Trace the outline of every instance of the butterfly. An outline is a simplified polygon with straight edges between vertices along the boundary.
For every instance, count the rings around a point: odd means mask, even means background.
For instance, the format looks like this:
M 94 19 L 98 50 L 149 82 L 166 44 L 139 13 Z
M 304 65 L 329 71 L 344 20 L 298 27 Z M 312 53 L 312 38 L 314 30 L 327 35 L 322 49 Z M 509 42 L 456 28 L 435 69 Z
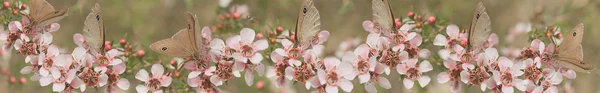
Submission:
M 59 10 L 55 10 L 53 6 L 49 4 L 46 0 L 30 0 L 30 12 L 28 16 L 27 16 L 31 23 L 29 25 L 25 26 L 26 29 L 31 30 L 34 28 L 42 26 L 46 26 L 50 24 L 55 23 L 63 18 L 68 15 L 67 13 L 69 9 L 70 8 L 66 8 Z
M 105 53 L 104 49 L 105 43 L 104 45 L 106 31 L 105 31 L 103 23 L 103 18 L 101 15 L 100 5 L 96 3 L 94 7 L 91 10 L 91 11 L 86 18 L 84 25 L 83 31 L 83 35 L 85 39 L 85 44 L 91 48 L 90 51 L 93 53 L 98 53 L 93 55 L 101 55 Z
M 189 12 L 187 12 L 186 15 L 186 20 L 188 27 L 180 30 L 174 35 L 170 38 L 161 40 L 155 42 L 150 45 L 151 50 L 152 50 L 161 54 L 164 54 L 169 56 L 185 58 L 198 58 L 203 53 L 207 53 L 208 49 L 202 44 L 204 43 L 202 38 L 201 31 L 199 31 L 200 25 L 198 24 L 196 16 Z
M 383 29 L 383 32 L 386 34 L 395 33 L 397 29 L 395 26 L 396 24 L 394 21 L 393 16 L 393 12 L 392 14 L 391 8 L 389 4 L 388 0 L 372 0 L 372 9 L 375 22 L 377 23 L 379 27 L 376 28 L 381 29 Z
M 300 11 L 301 11 L 298 15 L 296 27 L 295 32 L 295 37 L 296 39 L 294 41 L 295 45 L 293 46 L 298 47 L 308 47 L 313 40 L 315 40 L 315 37 L 320 30 L 321 23 L 320 20 L 320 16 L 318 11 L 314 5 L 312 0 L 305 0 Z
M 483 47 L 485 43 L 487 43 L 486 39 L 487 40 L 491 34 L 491 23 L 489 15 L 487 14 L 486 9 L 484 6 L 482 2 L 479 2 L 476 10 L 473 16 L 472 20 L 468 34 L 467 51 L 478 51 L 483 50 Z
M 582 47 L 581 43 L 583 38 L 584 32 L 584 24 L 580 23 L 567 34 L 566 33 L 566 37 L 560 46 L 558 46 L 557 51 L 555 54 L 554 58 L 556 59 L 558 63 L 567 68 L 569 68 L 579 72 L 584 72 L 589 73 L 589 71 L 594 69 L 596 67 L 591 64 L 583 62 L 583 54 Z

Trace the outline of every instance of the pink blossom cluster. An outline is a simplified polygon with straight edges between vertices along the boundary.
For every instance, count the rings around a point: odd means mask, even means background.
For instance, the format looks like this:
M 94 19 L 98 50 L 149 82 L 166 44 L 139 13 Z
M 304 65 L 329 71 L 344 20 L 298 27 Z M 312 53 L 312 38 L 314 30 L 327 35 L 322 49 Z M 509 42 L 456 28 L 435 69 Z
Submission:
M 559 91 L 556 86 L 562 82 L 563 78 L 574 79 L 576 75 L 573 70 L 562 68 L 555 63 L 552 57 L 556 46 L 552 43 L 546 44 L 538 39 L 533 40 L 528 47 L 519 50 L 509 51 L 505 54 L 518 53 L 513 56 L 509 55 L 500 56 L 497 46 L 499 37 L 493 33 L 486 41 L 481 50 L 467 49 L 468 35 L 460 32 L 459 26 L 451 25 L 445 26 L 445 30 L 438 31 L 434 38 L 429 38 L 422 32 L 431 31 L 422 29 L 423 22 L 410 20 L 402 22 L 396 21 L 398 29 L 389 29 L 381 28 L 376 21 L 364 21 L 361 26 L 369 33 L 364 43 L 356 39 L 352 39 L 342 43 L 335 56 L 325 56 L 323 43 L 327 41 L 330 35 L 329 31 L 321 31 L 309 42 L 299 42 L 295 36 L 300 33 L 280 34 L 289 32 L 277 32 L 275 38 L 268 38 L 250 28 L 242 28 L 238 35 L 231 36 L 226 39 L 213 38 L 211 33 L 215 30 L 208 26 L 201 29 L 202 43 L 200 47 L 206 50 L 196 59 L 185 60 L 177 58 L 178 65 L 166 66 L 175 70 L 165 70 L 165 66 L 159 64 L 152 64 L 136 69 L 134 78 L 142 82 L 134 88 L 139 93 L 144 93 L 148 92 L 159 93 L 171 86 L 172 81 L 183 81 L 198 92 L 206 93 L 221 92 L 219 87 L 233 78 L 240 78 L 244 73 L 245 83 L 249 86 L 254 85 L 255 75 L 275 78 L 275 87 L 284 87 L 287 83 L 296 82 L 301 83 L 307 89 L 312 89 L 318 93 L 338 93 L 340 89 L 344 92 L 352 92 L 355 86 L 352 82 L 356 79 L 358 83 L 363 85 L 367 92 L 377 93 L 376 85 L 385 89 L 393 88 L 391 83 L 401 82 L 405 88 L 412 89 L 417 83 L 419 87 L 425 87 L 434 79 L 439 83 L 450 82 L 452 92 L 460 92 L 461 85 L 476 85 L 483 91 L 490 90 L 494 92 L 513 93 L 515 88 L 519 91 L 534 93 Z M 22 74 L 33 74 L 30 80 L 39 81 L 41 86 L 47 86 L 51 84 L 53 92 L 74 92 L 78 89 L 83 92 L 89 87 L 104 88 L 108 92 L 115 92 L 116 88 L 128 90 L 130 86 L 129 79 L 120 76 L 126 74 L 126 68 L 132 69 L 128 62 L 129 58 L 126 54 L 132 50 L 121 47 L 111 47 L 110 42 L 106 42 L 104 48 L 95 49 L 87 45 L 84 36 L 76 33 L 73 37 L 76 47 L 70 54 L 52 43 L 52 33 L 59 30 L 60 25 L 56 23 L 47 26 L 31 27 L 36 29 L 24 29 L 30 23 L 26 17 L 21 21 L 13 21 L 8 24 L 8 31 L 0 32 L 0 40 L 5 42 L 0 49 L 2 53 L 14 49 L 26 57 L 25 62 L 31 64 L 21 69 Z M 246 16 L 247 6 L 237 6 L 242 8 L 230 12 L 238 17 L 242 15 Z M 391 81 L 385 77 L 395 71 L 401 76 L 401 81 Z M 182 69 L 174 66 L 180 66 L 188 73 L 184 78 L 172 77 Z M 424 44 L 430 44 L 440 48 L 436 51 L 425 50 Z M 428 21 L 432 26 L 435 21 L 435 17 L 430 17 Z M 432 73 L 437 74 L 435 78 L 426 75 Z M 438 62 L 440 66 L 433 65 Z M 150 72 L 144 69 L 148 67 Z

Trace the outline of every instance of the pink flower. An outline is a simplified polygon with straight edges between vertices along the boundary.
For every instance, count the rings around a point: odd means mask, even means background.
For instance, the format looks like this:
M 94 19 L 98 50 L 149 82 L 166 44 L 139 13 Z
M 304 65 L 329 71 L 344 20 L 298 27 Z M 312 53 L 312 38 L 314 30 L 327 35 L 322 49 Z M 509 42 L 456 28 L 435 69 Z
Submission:
M 462 64 L 463 69 L 474 69 L 475 66 L 471 63 L 471 61 L 475 61 L 475 58 L 478 58 L 474 51 L 470 51 L 465 49 L 461 46 L 459 45 L 455 45 L 453 50 L 457 52 L 454 54 L 450 54 L 448 58 L 452 60 L 460 61 Z
M 241 71 L 245 70 L 246 71 L 244 77 L 247 85 L 250 86 L 253 84 L 254 76 L 253 72 L 256 72 L 259 76 L 263 76 L 265 71 L 265 68 L 263 64 L 261 63 L 257 64 L 243 63 L 235 63 L 233 67 L 235 69 L 233 70 Z
M 492 33 L 487 40 L 484 46 L 484 48 L 491 48 L 495 46 L 499 42 L 497 34 L 493 33 Z
M 126 65 L 124 63 L 120 63 L 122 64 L 114 65 L 112 69 L 109 69 L 106 73 L 106 74 L 108 77 L 108 84 L 107 91 L 111 92 L 115 92 L 114 87 L 119 87 L 119 88 L 124 90 L 128 90 L 130 85 L 129 81 L 125 78 L 120 78 L 120 75 L 124 73 L 126 69 Z
M 523 82 L 525 82 L 524 81 L 516 77 L 523 75 L 523 72 L 519 69 L 519 65 L 517 64 L 513 64 L 513 62 L 507 58 L 505 57 L 501 57 L 498 59 L 499 67 L 500 71 L 492 71 L 493 75 L 493 78 L 497 84 L 498 85 L 502 85 L 502 91 L 506 93 L 507 92 L 512 93 L 514 90 L 513 86 L 522 91 L 524 91 L 526 87 Z
M 41 86 L 46 86 L 50 84 L 51 83 L 53 83 L 53 91 L 58 92 L 63 91 L 65 88 L 67 84 L 71 83 L 71 82 L 75 77 L 76 79 L 76 74 L 77 70 L 71 69 L 69 69 L 72 60 L 69 59 L 72 59 L 68 56 L 62 55 L 56 57 L 56 63 L 53 63 L 57 66 L 52 67 L 50 71 L 52 75 L 48 76 L 42 76 L 39 81 Z
M 446 68 L 448 68 L 448 72 L 441 72 L 437 77 L 438 83 L 445 83 L 449 81 L 451 82 L 450 86 L 450 90 L 454 93 L 458 93 L 459 92 L 461 88 L 461 84 L 458 81 L 462 79 L 460 74 L 463 70 L 464 69 L 460 66 L 462 65 L 457 65 L 455 61 L 449 60 L 444 60 L 444 62 L 443 63 Z
M 363 21 L 362 25 L 365 30 L 365 31 L 369 32 L 373 34 L 381 34 L 381 31 L 379 30 L 374 29 L 375 24 L 371 21 L 367 20 L 368 21 Z
M 435 38 L 433 44 L 437 46 L 445 46 L 447 50 L 448 49 L 451 49 L 458 44 L 463 41 L 467 39 L 461 35 L 464 35 L 458 32 L 460 32 L 458 26 L 451 24 L 453 25 L 448 25 L 446 28 L 446 33 L 448 36 L 448 38 L 443 35 L 438 34 Z
M 102 73 L 106 72 L 107 69 L 108 71 L 108 66 L 112 66 L 117 65 L 123 63 L 123 61 L 121 59 L 117 58 L 116 57 L 123 54 L 123 53 L 116 49 L 112 49 L 109 51 L 105 53 L 107 54 L 97 56 L 94 60 L 94 61 L 98 63 L 99 66 L 95 67 L 94 68 L 95 71 L 100 71 Z
M 370 78 L 369 82 L 364 83 L 365 89 L 366 90 L 371 93 L 377 93 L 377 90 L 374 85 L 375 83 L 379 83 L 379 87 L 380 86 L 385 89 L 389 89 L 391 88 L 391 84 L 388 79 L 382 76 L 378 76 L 380 75 L 384 72 L 383 69 L 385 65 L 383 64 L 377 64 L 376 68 L 375 69 L 372 73 L 371 76 L 371 80 Z
M 389 75 L 391 71 L 390 72 L 391 68 L 396 68 L 398 65 L 403 63 L 409 59 L 408 54 L 409 56 L 408 52 L 404 51 L 397 52 L 393 51 L 384 51 L 381 57 L 380 59 L 379 57 L 379 62 L 383 64 L 384 64 L 383 68 L 386 75 Z
M 409 53 L 409 57 L 411 58 L 415 58 L 420 56 L 423 55 L 428 55 L 426 54 L 420 53 L 420 51 L 419 47 L 422 43 L 422 39 L 421 35 L 417 35 L 413 37 L 415 38 L 410 39 L 409 44 L 405 46 L 404 52 L 405 51 L 407 51 Z
M 389 42 L 384 37 L 380 37 L 380 35 L 376 34 L 369 34 L 367 38 L 366 44 L 370 49 L 365 52 L 367 52 L 373 56 L 379 56 L 379 53 L 383 51 L 388 49 L 389 47 Z
M 221 91 L 217 86 L 212 83 L 211 84 L 210 77 L 208 76 L 197 76 L 199 77 L 189 78 L 188 77 L 187 84 L 191 87 L 197 87 L 197 89 L 196 91 L 200 93 L 220 93 Z
M 299 59 L 307 52 L 303 49 L 305 48 L 295 47 L 294 47 L 292 42 L 286 39 L 282 39 L 281 42 L 284 48 L 279 48 L 275 49 L 273 53 L 275 53 L 279 55 L 280 56 L 287 58 L 287 62 L 284 63 L 288 63 L 291 66 L 299 66 L 302 64 L 300 60 Z
M 47 54 L 42 52 L 38 57 L 38 62 L 41 62 L 42 68 L 39 69 L 39 72 L 41 76 L 48 76 L 50 72 L 51 68 L 52 70 L 57 61 L 56 57 L 58 57 L 60 53 L 59 52 L 58 48 L 54 46 L 50 46 L 48 49 Z
M 231 44 L 229 40 L 227 45 L 231 48 L 236 50 L 237 52 L 233 54 L 234 59 L 239 62 L 245 63 L 245 62 L 249 61 L 254 64 L 259 64 L 261 60 L 262 62 L 263 57 L 258 51 L 268 48 L 268 44 L 267 40 L 264 39 L 254 42 L 255 35 L 255 31 L 249 28 L 243 28 L 240 33 L 240 36 L 234 36 L 231 38 Z
M 309 65 L 301 65 L 303 66 L 291 67 L 287 67 L 285 70 L 286 74 L 286 78 L 288 78 L 290 80 L 295 80 L 301 83 L 304 83 L 306 88 L 309 89 L 314 85 L 311 83 L 309 83 L 309 79 L 316 75 L 316 72 L 313 71 L 313 68 L 310 68 Z
M 197 77 L 202 74 L 206 75 L 207 76 L 212 76 L 214 71 L 216 70 L 216 67 L 214 66 L 210 66 L 210 62 L 208 61 L 190 61 L 192 62 L 187 62 L 184 64 L 184 68 L 190 70 L 190 72 L 188 76 L 188 79 Z
M 543 76 L 541 71 L 538 69 L 540 69 L 542 65 L 540 61 L 540 58 L 535 58 L 535 61 L 529 58 L 524 61 L 523 60 L 523 64 L 521 68 L 521 69 L 525 70 L 524 71 L 523 77 L 527 80 L 529 80 L 535 82 L 536 82 Z
M 418 59 L 416 57 L 405 62 L 399 66 L 397 66 L 398 73 L 402 75 L 406 75 L 406 79 L 405 77 L 403 81 L 405 87 L 409 89 L 413 87 L 414 81 L 416 81 L 418 80 L 421 87 L 425 87 L 430 81 L 431 79 L 427 76 L 422 76 L 422 73 L 431 71 L 433 68 L 429 61 L 426 60 L 422 61 L 418 66 L 417 63 Z
M 414 28 L 414 25 L 408 24 L 406 24 L 401 27 L 397 33 L 390 33 L 390 34 L 386 36 L 388 36 L 388 40 L 393 46 L 391 47 L 393 51 L 403 51 L 405 47 L 404 43 L 411 40 L 417 36 L 418 34 L 414 32 L 409 32 L 410 29 Z
M 85 84 L 79 87 L 83 91 L 85 90 L 87 86 L 92 87 L 101 87 L 107 84 L 109 78 L 107 74 L 94 71 L 92 69 L 88 68 L 83 68 L 83 70 L 78 75 L 79 79 Z
M 269 69 L 267 69 L 266 75 L 267 77 L 271 77 L 276 76 L 276 87 L 280 88 L 281 87 L 286 83 L 286 81 L 285 79 L 287 75 L 289 77 L 285 71 L 289 66 L 286 59 L 285 61 L 284 58 L 284 57 L 276 53 L 271 53 L 271 55 L 270 57 L 272 61 L 273 62 L 275 63 L 274 67 L 269 67 Z
M 365 83 L 371 79 L 369 71 L 370 72 L 375 70 L 375 66 L 377 63 L 377 59 L 374 57 L 369 57 L 369 48 L 365 45 L 361 45 L 353 52 L 347 52 L 342 59 L 343 59 L 343 64 L 342 62 L 339 68 L 342 69 L 352 69 L 350 70 L 346 70 L 341 74 L 344 75 L 345 79 L 352 80 L 357 76 L 358 76 L 361 84 Z
M 164 75 L 164 69 L 162 65 L 158 64 L 154 64 L 152 67 L 151 71 L 152 73 L 151 75 L 146 72 L 146 70 L 142 69 L 135 75 L 135 78 L 146 83 L 143 85 L 138 85 L 136 88 L 137 92 L 140 93 L 145 93 L 149 91 L 156 92 L 162 92 L 161 87 L 168 87 L 171 83 L 172 78 L 167 75 Z
M 239 72 L 241 68 L 242 70 L 243 68 L 244 67 L 235 66 L 236 64 L 240 64 L 239 62 L 223 61 L 220 62 L 218 62 L 218 68 L 217 68 L 214 73 L 216 73 L 210 77 L 210 81 L 217 86 L 219 86 L 223 84 L 223 82 L 227 81 L 229 79 L 233 77 L 231 76 L 239 77 L 241 76 Z M 235 68 L 236 67 L 238 68 Z
M 341 74 L 345 71 L 348 71 L 348 69 L 341 69 L 338 67 L 340 64 L 341 63 L 339 59 L 332 57 L 328 57 L 324 59 L 324 61 L 326 69 L 324 70 L 318 69 L 317 73 L 318 78 L 321 82 L 321 86 L 322 85 L 326 84 L 327 85 L 325 89 L 327 93 L 338 93 L 338 87 L 342 89 L 343 91 L 347 92 L 351 92 L 352 88 L 353 90 L 353 86 L 352 83 L 348 80 L 343 78 L 345 77 Z
M 233 56 L 232 56 L 234 52 L 232 48 L 226 46 L 223 40 L 216 38 L 211 41 L 209 46 L 210 46 L 211 49 L 210 52 L 212 56 L 212 61 L 214 62 L 218 62 L 222 60 L 229 61 L 233 61 Z M 229 38 L 227 41 L 228 44 L 231 44 L 235 42 L 231 40 L 233 39 L 231 38 Z
M 315 39 L 311 41 L 311 45 L 315 46 L 316 45 L 321 45 L 326 41 L 328 40 L 330 34 L 329 31 L 325 30 L 321 31 L 315 36 Z

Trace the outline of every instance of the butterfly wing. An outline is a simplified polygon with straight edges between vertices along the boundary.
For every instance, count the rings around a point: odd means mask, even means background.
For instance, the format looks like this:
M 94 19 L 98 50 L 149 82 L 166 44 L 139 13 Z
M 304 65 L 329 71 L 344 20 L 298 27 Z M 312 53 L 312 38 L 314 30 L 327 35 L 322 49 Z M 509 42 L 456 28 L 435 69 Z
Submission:
M 30 8 L 30 19 L 33 25 L 38 25 L 43 26 L 48 25 L 52 23 L 55 23 L 66 16 L 69 9 L 67 8 L 56 11 L 53 7 L 53 6 L 49 4 L 46 0 L 31 0 L 30 3 L 31 7 Z
M 482 2 L 478 3 L 478 6 L 473 17 L 469 32 L 468 47 L 467 47 L 470 51 L 482 49 L 481 47 L 486 43 L 486 41 L 490 35 L 491 33 L 491 22 L 489 16 L 486 11 L 486 9 L 483 4 Z
M 375 20 L 378 24 L 378 26 L 382 26 L 381 27 L 389 30 L 390 31 L 394 31 L 396 30 L 394 25 L 395 25 L 393 18 L 393 13 L 392 15 L 391 9 L 387 0 L 372 0 L 372 7 L 373 15 Z
M 563 42 L 558 48 L 558 50 L 556 58 L 561 65 L 579 72 L 589 72 L 589 70 L 591 70 L 595 68 L 592 64 L 590 64 L 583 62 L 583 53 L 581 44 L 583 37 L 584 30 L 584 26 L 583 24 L 579 24 L 568 34 Z
M 170 38 L 166 39 L 160 40 L 151 44 L 150 47 L 153 51 L 166 55 L 183 58 L 192 57 L 194 53 L 195 53 L 194 48 L 190 42 L 192 42 L 189 34 L 193 33 L 189 33 L 189 29 L 185 28 L 176 33 L 175 35 Z
M 296 44 L 297 45 L 303 45 L 310 44 L 310 41 L 313 40 L 320 29 L 321 24 L 320 20 L 320 16 L 318 11 L 314 5 L 312 0 L 305 0 L 302 6 L 301 12 L 300 12 L 298 17 L 296 29 L 296 33 L 295 35 L 297 39 Z
M 86 41 L 85 44 L 87 45 L 95 51 L 95 52 L 92 53 L 99 53 L 103 54 L 104 50 L 105 32 L 103 22 L 103 17 L 101 16 L 101 12 L 99 4 L 95 4 L 95 5 L 91 10 L 91 11 L 86 18 L 84 25 L 83 31 L 83 35 Z

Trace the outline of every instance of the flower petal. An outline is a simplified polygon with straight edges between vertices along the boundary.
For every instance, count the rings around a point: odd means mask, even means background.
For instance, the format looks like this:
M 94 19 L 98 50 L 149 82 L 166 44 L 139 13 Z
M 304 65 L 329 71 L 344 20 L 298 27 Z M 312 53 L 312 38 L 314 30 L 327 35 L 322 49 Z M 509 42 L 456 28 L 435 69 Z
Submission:
M 128 90 L 128 89 L 130 85 L 130 84 L 128 80 L 124 78 L 123 78 L 119 79 L 119 80 L 117 84 L 118 87 L 124 90 Z
M 339 87 L 346 92 L 351 92 L 353 88 L 353 86 L 352 82 L 351 82 L 347 80 L 341 80 Z
M 262 39 L 260 40 L 259 40 L 255 42 L 254 41 L 253 47 L 255 51 L 262 50 L 263 50 L 269 47 L 268 43 L 266 39 Z
M 241 38 L 242 42 L 244 42 L 246 44 L 250 44 L 254 41 L 255 35 L 256 34 L 254 30 L 249 28 L 243 28 L 240 33 Z
M 251 63 L 256 64 L 258 64 L 262 61 L 263 57 L 260 53 L 256 53 L 252 58 L 250 58 Z
M 430 81 L 431 80 L 430 77 L 426 76 L 422 76 L 421 79 L 420 77 L 418 81 L 421 86 L 421 87 L 425 87 Z
M 392 85 L 391 87 L 391 84 L 387 78 L 383 77 L 378 77 L 378 81 L 380 86 L 385 89 L 391 89 Z
M 425 60 L 421 62 L 419 66 L 419 71 L 422 72 L 428 72 L 432 70 L 433 70 L 433 68 L 429 61 Z
M 64 90 L 65 88 L 65 83 L 63 82 L 61 83 L 54 83 L 53 86 L 53 91 L 56 92 L 60 92 Z
M 403 79 L 403 83 L 405 87 L 405 88 L 410 89 L 413 87 L 414 83 L 414 82 L 406 78 Z
M 254 76 L 252 72 L 250 71 L 246 71 L 245 76 L 245 78 L 244 76 L 247 85 L 250 86 L 253 84 Z
M 142 85 L 138 85 L 137 87 L 136 85 L 136 89 L 138 93 L 147 93 L 148 92 L 148 88 L 146 86 Z
M 158 76 L 163 75 L 164 71 L 164 69 L 162 65 L 158 64 L 154 64 L 151 69 L 152 75 L 154 76 Z
M 149 79 L 149 75 L 147 71 L 143 69 L 142 69 L 136 74 L 135 78 L 141 81 L 145 82 Z
M 448 73 L 446 72 L 441 72 L 440 75 L 439 73 L 437 77 L 438 83 L 444 83 L 449 81 L 450 79 L 450 77 Z
M 363 84 L 364 83 L 368 82 L 371 78 L 370 76 L 372 75 L 366 73 L 364 74 L 359 75 L 359 83 Z
M 160 81 L 161 85 L 161 86 L 166 87 L 168 87 L 172 82 L 172 78 L 168 76 L 164 76 L 162 80 Z
M 338 87 L 336 86 L 326 86 L 326 92 L 329 93 L 338 93 Z
M 446 37 L 440 34 L 436 35 L 436 36 L 434 40 L 434 45 L 439 46 L 445 46 L 447 43 L 448 42 Z

